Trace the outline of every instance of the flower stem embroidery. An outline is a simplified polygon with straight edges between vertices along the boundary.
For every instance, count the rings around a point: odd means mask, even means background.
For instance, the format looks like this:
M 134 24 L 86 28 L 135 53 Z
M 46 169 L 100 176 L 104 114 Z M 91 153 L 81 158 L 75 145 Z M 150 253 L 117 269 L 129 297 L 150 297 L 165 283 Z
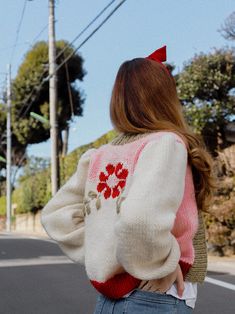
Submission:
M 96 206 L 97 210 L 99 210 L 101 206 L 101 201 L 99 196 L 96 201 Z
M 88 194 L 88 198 L 89 196 L 92 200 L 93 199 L 97 197 L 97 193 L 93 191 L 89 191 Z
M 120 209 L 122 201 L 125 199 L 125 196 L 121 196 L 120 198 L 119 196 L 116 202 L 116 210 L 117 214 L 120 213 Z
M 84 204 L 84 210 L 85 214 L 88 214 L 88 216 L 91 212 L 90 205 L 89 204 L 90 200 L 86 198 L 85 197 L 83 202 Z

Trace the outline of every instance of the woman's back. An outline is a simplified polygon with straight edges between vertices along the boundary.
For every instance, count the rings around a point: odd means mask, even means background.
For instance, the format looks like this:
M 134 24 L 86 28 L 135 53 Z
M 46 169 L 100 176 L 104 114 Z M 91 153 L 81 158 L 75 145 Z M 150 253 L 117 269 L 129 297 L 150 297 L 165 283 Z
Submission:
M 84 264 L 89 279 L 98 291 L 112 298 L 120 298 L 139 285 L 141 280 L 148 280 L 160 278 L 174 270 L 178 261 L 185 277 L 193 264 L 195 255 L 193 245 L 193 239 L 198 227 L 198 217 L 191 171 L 187 159 L 187 151 L 183 140 L 173 132 L 153 132 L 143 134 L 131 141 L 121 144 L 120 139 L 126 137 L 120 136 L 112 142 L 95 149 L 89 149 L 81 158 L 81 172 L 86 178 L 83 182 L 84 187 L 80 187 L 84 193 L 83 204 L 79 218 L 84 220 L 83 227 L 84 242 L 78 252 L 78 244 L 70 238 L 74 231 L 63 235 L 63 231 L 56 229 L 61 241 L 63 236 L 71 239 L 66 248 L 66 243 L 62 243 L 62 248 L 67 255 L 74 260 Z M 59 204 L 59 197 L 53 202 L 49 202 L 44 209 L 43 225 L 51 236 L 54 232 L 54 227 L 63 224 L 56 219 L 57 215 L 55 205 Z M 199 283 L 204 279 L 205 268 L 201 273 L 197 273 Z M 71 249 L 72 245 L 76 246 L 76 257 Z M 61 192 L 61 199 L 66 195 Z M 72 217 L 78 220 L 78 215 Z M 66 219 L 62 215 L 59 219 Z M 47 216 L 49 210 L 51 214 Z
M 187 306 L 179 296 L 183 289 L 183 282 L 188 283 L 182 298 L 196 300 L 196 283 L 204 281 L 207 263 L 205 232 L 201 213 L 208 205 L 213 186 L 212 173 L 212 159 L 200 140 L 192 131 L 184 118 L 182 107 L 178 98 L 174 78 L 161 62 L 166 60 L 166 47 L 162 47 L 146 58 L 137 58 L 123 63 L 118 71 L 113 88 L 110 105 L 110 119 L 116 130 L 120 133 L 112 142 L 97 148 L 88 149 L 80 158 L 75 173 L 47 204 L 42 211 L 41 221 L 49 236 L 56 240 L 64 252 L 72 261 L 84 264 L 89 280 L 100 293 L 95 313 L 106 313 L 116 305 L 121 311 L 126 310 L 127 303 L 123 302 L 124 298 L 134 304 L 127 312 L 142 313 L 149 309 L 157 309 L 159 313 L 189 313 L 194 305 Z M 153 290 L 144 291 L 146 286 Z M 142 286 L 143 281 L 147 281 L 147 285 Z M 177 294 L 174 289 L 177 283 Z

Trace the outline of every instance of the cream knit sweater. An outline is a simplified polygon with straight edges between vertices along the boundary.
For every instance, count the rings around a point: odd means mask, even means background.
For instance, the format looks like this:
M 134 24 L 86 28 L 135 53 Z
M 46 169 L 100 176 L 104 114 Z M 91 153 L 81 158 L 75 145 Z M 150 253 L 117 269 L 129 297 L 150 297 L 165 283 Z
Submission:
M 182 202 L 185 191 L 185 180 L 187 168 L 187 149 L 182 139 L 173 132 L 155 132 L 132 142 L 118 147 L 109 143 L 97 149 L 93 148 L 87 150 L 81 157 L 78 163 L 76 171 L 72 176 L 46 205 L 41 212 L 41 222 L 49 236 L 57 242 L 64 253 L 73 261 L 85 265 L 87 274 L 92 283 L 104 283 L 118 275 L 125 272 L 140 280 L 145 280 L 161 278 L 174 271 L 181 257 L 179 242 L 172 232 L 177 212 Z M 185 239 L 188 243 L 184 248 L 185 258 L 189 258 L 191 265 L 194 259 L 192 241 L 198 226 L 197 212 L 193 206 L 188 223 L 188 232 Z M 112 177 L 114 169 L 117 177 Z M 112 168 L 116 162 L 116 167 Z

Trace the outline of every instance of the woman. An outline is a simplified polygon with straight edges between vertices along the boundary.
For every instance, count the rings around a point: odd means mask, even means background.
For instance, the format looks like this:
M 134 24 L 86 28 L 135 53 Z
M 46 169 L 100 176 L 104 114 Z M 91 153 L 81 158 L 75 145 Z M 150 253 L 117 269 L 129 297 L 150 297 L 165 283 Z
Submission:
M 84 265 L 89 280 L 99 293 L 94 314 L 123 313 L 191 313 L 195 305 L 197 294 L 197 284 L 204 281 L 207 265 L 205 234 L 201 211 L 206 211 L 209 206 L 215 184 L 215 179 L 212 172 L 212 157 L 206 149 L 203 140 L 194 134 L 186 122 L 177 94 L 174 79 L 162 62 L 166 60 L 166 47 L 164 46 L 146 58 L 137 58 L 123 63 L 118 72 L 113 88 L 110 106 L 111 121 L 118 134 L 111 142 L 98 148 L 90 148 L 80 157 L 76 172 L 46 205 L 42 211 L 41 222 L 50 237 L 57 241 L 64 253 L 73 261 Z

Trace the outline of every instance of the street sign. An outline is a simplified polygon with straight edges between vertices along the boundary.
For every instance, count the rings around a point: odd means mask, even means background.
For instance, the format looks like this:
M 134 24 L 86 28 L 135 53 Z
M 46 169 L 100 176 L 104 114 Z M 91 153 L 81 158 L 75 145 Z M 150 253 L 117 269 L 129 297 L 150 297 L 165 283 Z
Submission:
M 32 112 L 30 112 L 30 115 L 36 119 L 37 120 L 45 124 L 48 124 L 49 126 L 49 120 L 48 120 L 44 117 L 36 113 Z

